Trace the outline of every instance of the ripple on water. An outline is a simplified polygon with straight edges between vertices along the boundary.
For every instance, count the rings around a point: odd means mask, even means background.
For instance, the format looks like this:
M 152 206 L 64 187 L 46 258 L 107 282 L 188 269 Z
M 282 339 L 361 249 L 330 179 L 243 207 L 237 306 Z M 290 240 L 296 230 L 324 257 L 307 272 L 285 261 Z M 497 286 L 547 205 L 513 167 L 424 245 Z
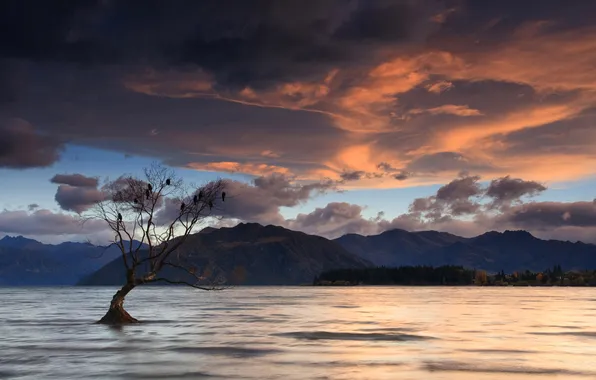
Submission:
M 488 373 L 518 374 L 539 375 L 555 375 L 578 376 L 595 376 L 596 372 L 578 371 L 563 369 L 551 368 L 533 367 L 515 366 L 510 364 L 504 365 L 484 364 L 476 364 L 453 361 L 437 361 L 435 362 L 426 362 L 423 367 L 425 369 L 432 372 L 465 372 Z
M 561 336 L 587 337 L 588 338 L 596 338 L 596 332 L 594 331 L 584 331 L 580 332 L 576 331 L 564 331 L 562 332 L 529 332 L 528 334 L 532 335 Z
M 238 358 L 243 358 L 263 356 L 284 352 L 282 350 L 269 348 L 266 349 L 262 348 L 252 348 L 228 346 L 190 346 L 184 347 L 175 346 L 167 348 L 173 352 L 184 353 L 192 353 L 208 355 L 213 355 L 226 356 Z
M 93 324 L 105 311 L 105 303 L 112 295 L 112 289 L 86 288 L 69 292 L 50 288 L 30 290 L 0 289 L 0 378 L 79 380 L 132 379 L 253 379 L 266 380 L 341 379 L 442 380 L 503 378 L 509 380 L 595 378 L 596 331 L 593 327 L 594 289 L 548 289 L 548 297 L 542 298 L 533 289 L 376 287 L 348 288 L 329 288 L 247 287 L 231 291 L 199 293 L 191 289 L 155 288 L 136 289 L 127 302 L 128 311 L 144 323 L 116 328 Z M 519 307 L 535 307 L 518 314 Z M 65 310 L 64 304 L 73 305 L 75 311 Z
M 286 337 L 305 340 L 334 340 L 357 341 L 416 341 L 434 339 L 433 337 L 401 333 L 399 334 L 375 333 L 362 333 L 340 332 L 318 331 L 306 332 L 308 331 L 298 331 L 296 332 L 290 332 L 271 334 L 275 336 Z
M 139 372 L 130 372 L 124 373 L 119 375 L 118 378 L 123 379 L 169 379 L 167 380 L 176 379 L 200 379 L 223 378 L 234 378 L 229 376 L 223 376 L 207 372 L 199 371 L 193 371 L 191 372 L 167 372 L 161 373 Z

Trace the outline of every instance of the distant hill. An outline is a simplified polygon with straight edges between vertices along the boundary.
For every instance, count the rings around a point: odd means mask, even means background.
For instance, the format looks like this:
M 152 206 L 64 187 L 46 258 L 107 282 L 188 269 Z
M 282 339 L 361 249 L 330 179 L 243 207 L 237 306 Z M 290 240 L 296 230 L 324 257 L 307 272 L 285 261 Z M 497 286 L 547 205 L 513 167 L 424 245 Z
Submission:
M 323 271 L 339 268 L 364 268 L 374 264 L 347 251 L 338 244 L 325 238 L 270 225 L 264 226 L 254 223 L 243 223 L 231 228 L 210 229 L 190 236 L 181 250 L 183 256 L 186 261 L 199 268 L 204 268 L 213 263 L 227 274 L 230 284 L 256 285 L 295 285 L 305 283 L 312 283 L 314 277 Z M 121 285 L 124 280 L 124 269 L 120 259 L 116 259 L 80 282 L 80 285 Z M 171 279 L 178 277 L 179 273 L 165 271 L 160 275 Z M 238 271 L 241 267 L 242 277 L 229 275 Z
M 68 242 L 56 245 L 46 244 L 20 236 L 16 237 L 6 236 L 0 240 L 0 285 L 9 286 L 69 285 L 74 285 L 83 277 L 97 270 L 121 255 L 119 249 L 114 246 L 107 248 L 86 243 Z
M 346 249 L 372 262 L 376 265 L 393 266 L 420 265 L 455 265 L 492 271 L 504 271 L 526 270 L 540 271 L 558 264 L 567 270 L 596 269 L 596 245 L 576 242 L 537 239 L 527 231 L 506 231 L 502 233 L 493 231 L 473 238 L 465 238 L 446 233 L 433 231 L 410 232 L 398 229 L 371 236 L 363 236 L 355 234 L 345 235 L 334 240 Z

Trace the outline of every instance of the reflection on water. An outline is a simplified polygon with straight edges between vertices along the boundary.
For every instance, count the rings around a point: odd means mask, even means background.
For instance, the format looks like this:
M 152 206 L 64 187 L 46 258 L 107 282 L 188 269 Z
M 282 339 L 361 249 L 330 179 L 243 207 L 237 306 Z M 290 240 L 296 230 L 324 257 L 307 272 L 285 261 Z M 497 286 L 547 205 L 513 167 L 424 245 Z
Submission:
M 140 288 L 131 293 L 127 305 L 131 314 L 147 323 L 118 329 L 92 324 L 102 316 L 114 290 L 109 288 L 0 288 L 0 378 L 39 379 L 354 379 L 497 379 L 596 378 L 596 288 L 448 288 L 364 287 L 359 288 L 263 287 L 240 287 L 219 292 L 204 292 L 183 288 Z

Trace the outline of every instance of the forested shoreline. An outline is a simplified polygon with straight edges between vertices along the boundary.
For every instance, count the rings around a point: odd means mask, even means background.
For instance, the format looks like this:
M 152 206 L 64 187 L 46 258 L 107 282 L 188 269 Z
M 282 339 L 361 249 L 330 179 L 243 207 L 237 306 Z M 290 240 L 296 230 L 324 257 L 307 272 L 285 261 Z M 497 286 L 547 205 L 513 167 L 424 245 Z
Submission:
M 315 277 L 313 281 L 313 286 L 341 286 L 374 285 L 428 286 L 563 286 L 596 286 L 596 270 L 564 271 L 559 264 L 540 272 L 524 271 L 489 273 L 483 270 L 469 269 L 462 266 L 452 266 L 448 265 L 439 267 L 427 266 L 375 267 L 360 269 L 341 269 L 326 271 Z

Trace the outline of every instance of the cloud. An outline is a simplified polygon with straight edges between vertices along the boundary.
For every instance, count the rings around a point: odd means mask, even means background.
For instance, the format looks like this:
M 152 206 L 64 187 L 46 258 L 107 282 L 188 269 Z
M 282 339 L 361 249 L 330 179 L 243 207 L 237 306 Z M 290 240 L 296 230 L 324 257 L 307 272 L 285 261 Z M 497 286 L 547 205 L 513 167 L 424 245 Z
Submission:
M 408 163 L 406 167 L 408 171 L 419 173 L 437 173 L 441 172 L 448 173 L 451 175 L 462 171 L 485 172 L 491 172 L 491 165 L 487 163 L 483 163 L 478 160 L 474 160 L 459 153 L 453 152 L 439 152 L 434 154 L 422 155 Z
M 403 181 L 409 178 L 410 177 L 410 173 L 404 171 L 400 171 L 399 173 L 393 175 L 393 176 L 396 180 Z
M 31 235 L 92 235 L 106 230 L 105 222 L 92 220 L 84 223 L 76 216 L 66 213 L 55 213 L 46 209 L 38 209 L 32 212 L 18 210 L 14 211 L 5 210 L 0 212 L 0 231 L 10 234 Z
M 261 163 L 250 163 L 228 162 L 193 163 L 192 162 L 186 165 L 190 168 L 205 171 L 236 173 L 241 173 L 260 176 L 270 175 L 274 173 L 283 174 L 289 174 L 289 169 L 283 167 Z
M 459 178 L 455 179 L 438 189 L 436 195 L 426 198 L 416 198 L 410 206 L 410 212 L 422 220 L 430 220 L 435 222 L 461 216 L 474 214 L 482 208 L 477 199 L 482 196 L 483 191 L 479 183 L 480 177 L 463 174 Z
M 280 211 L 281 207 L 294 207 L 305 202 L 318 195 L 337 190 L 337 185 L 334 181 L 300 183 L 282 174 L 275 173 L 267 176 L 261 176 L 254 179 L 249 183 L 226 179 L 225 183 L 226 199 L 213 211 L 215 215 L 244 221 L 283 225 L 285 220 Z M 180 205 L 176 200 L 166 199 L 164 209 L 160 211 L 158 220 L 163 221 L 170 220 L 177 215 Z
M 94 177 L 87 177 L 83 175 L 79 174 L 57 174 L 49 180 L 51 181 L 49 182 L 66 185 L 74 187 L 84 187 L 97 188 L 99 182 L 98 178 Z
M 442 80 L 434 83 L 430 83 L 424 86 L 427 90 L 429 92 L 436 94 L 440 94 L 443 92 L 447 91 L 452 88 L 453 88 L 453 83 L 448 81 Z
M 104 200 L 106 196 L 104 193 L 97 189 L 85 187 L 79 187 L 67 185 L 60 185 L 57 190 L 55 197 L 56 202 L 59 204 L 60 208 L 66 211 L 73 211 L 79 214 L 89 209 L 98 202 Z
M 498 221 L 524 228 L 542 230 L 548 230 L 560 227 L 596 227 L 596 206 L 591 202 L 583 201 L 585 202 L 534 202 L 521 205 L 507 210 L 504 214 L 499 216 Z
M 596 231 L 596 206 L 594 202 L 524 202 L 543 191 L 546 187 L 538 182 L 504 176 L 483 183 L 481 177 L 462 173 L 456 178 L 442 186 L 432 196 L 413 199 L 407 212 L 392 219 L 386 218 L 383 212 L 371 217 L 365 216 L 366 206 L 341 202 L 334 202 L 288 219 L 281 212 L 282 208 L 295 207 L 329 191 L 339 191 L 337 181 L 303 183 L 281 174 L 258 177 L 249 183 L 225 179 L 227 196 L 225 202 L 218 203 L 215 215 L 224 217 L 224 224 L 229 225 L 241 221 L 280 225 L 285 227 L 331 238 L 335 238 L 347 233 L 355 233 L 367 235 L 380 233 L 389 229 L 399 228 L 413 231 L 426 230 L 446 231 L 468 237 L 480 234 L 488 230 L 525 229 L 540 237 L 576 240 L 596 241 L 590 233 Z M 111 237 L 102 221 L 91 220 L 84 224 L 79 223 L 81 219 L 70 213 L 56 213 L 30 206 L 29 211 L 0 211 L 0 232 L 45 237 L 60 234 L 64 239 L 83 240 L 88 236 L 104 241 Z M 78 213 L 76 206 L 84 210 L 87 201 L 86 194 L 97 190 L 90 187 L 75 188 L 65 184 L 59 186 L 74 189 L 71 202 L 63 204 Z M 176 200 L 166 198 L 163 207 L 156 213 L 156 223 L 168 222 L 178 212 L 180 205 Z M 379 165 L 385 169 L 395 169 L 390 165 Z M 58 194 L 70 194 L 59 190 Z
M 373 2 L 330 0 L 307 7 L 285 4 L 270 0 L 260 2 L 257 6 L 238 0 L 226 0 L 215 5 L 205 1 L 187 2 L 182 6 L 171 7 L 156 3 L 146 5 L 141 13 L 137 13 L 134 21 L 116 24 L 113 20 L 120 20 L 135 12 L 134 5 L 124 2 L 99 2 L 85 1 L 62 6 L 44 5 L 41 12 L 33 12 L 27 2 L 17 5 L 2 4 L 2 35 L 16 35 L 20 37 L 3 39 L 2 57 L 89 64 L 110 63 L 129 64 L 148 62 L 184 66 L 195 65 L 204 69 L 212 75 L 219 86 L 229 86 L 241 89 L 249 85 L 262 88 L 276 82 L 313 78 L 313 66 L 323 71 L 340 63 L 356 59 L 364 60 L 368 57 L 357 54 L 364 46 L 374 44 L 395 44 L 421 38 L 430 32 L 433 24 L 428 18 L 444 9 L 430 1 L 416 2 L 402 0 Z M 106 33 L 102 27 L 109 20 L 113 33 Z
M 249 5 L 244 1 L 225 0 L 216 4 L 200 1 L 182 3 L 175 7 L 147 3 L 140 14 L 127 2 L 85 1 L 64 5 L 7 2 L 0 4 L 1 66 L 0 120 L 28 120 L 34 127 L 22 131 L 10 130 L 0 141 L 0 167 L 21 168 L 50 165 L 60 158 L 61 141 L 142 156 L 156 157 L 174 166 L 245 173 L 256 176 L 278 173 L 315 181 L 326 177 L 340 182 L 347 173 L 365 173 L 357 180 L 349 180 L 351 187 L 398 187 L 445 183 L 461 170 L 492 177 L 509 175 L 538 180 L 569 180 L 590 176 L 596 157 L 590 112 L 596 103 L 594 70 L 596 30 L 588 16 L 595 7 L 588 2 L 571 8 L 560 5 L 519 7 L 507 1 L 484 6 L 479 2 L 394 1 L 330 0 L 308 7 L 265 1 Z M 377 163 L 389 162 L 396 170 L 375 177 Z
M 492 180 L 486 191 L 486 196 L 493 198 L 493 204 L 496 206 L 506 206 L 516 202 L 520 202 L 522 197 L 527 196 L 534 196 L 548 189 L 544 185 L 535 181 L 525 181 L 521 179 L 513 179 L 508 176 L 498 179 Z
M 59 184 L 54 198 L 62 210 L 69 211 L 73 211 L 79 214 L 89 209 L 98 202 L 106 199 L 106 193 L 98 189 L 99 179 L 95 177 L 89 177 L 77 173 L 73 174 L 57 174 L 49 180 L 50 182 Z
M 345 172 L 340 174 L 340 178 L 345 181 L 356 181 L 361 179 L 366 173 L 363 171 L 352 171 L 350 172 Z
M 460 116 L 479 116 L 483 114 L 479 110 L 470 108 L 466 105 L 458 105 L 448 104 L 437 107 L 428 109 L 413 109 L 407 112 L 413 115 L 427 113 L 433 115 L 447 114 L 451 115 Z
M 363 208 L 358 205 L 341 202 L 332 202 L 321 208 L 317 208 L 309 214 L 299 214 L 293 219 L 286 221 L 285 225 L 289 228 L 306 232 L 307 233 L 320 235 L 334 238 L 348 233 L 369 234 L 375 234 L 380 230 L 378 224 L 380 217 L 369 219 L 364 218 L 362 215 Z
M 535 202 L 523 203 L 523 198 L 533 196 L 544 190 L 544 186 L 536 182 L 513 179 L 508 176 L 491 180 L 486 187 L 479 184 L 480 177 L 463 174 L 440 188 L 432 197 L 414 199 L 410 205 L 409 212 L 387 220 L 382 213 L 373 218 L 366 218 L 363 214 L 364 207 L 354 204 L 334 202 L 306 214 L 300 214 L 284 223 L 287 227 L 331 238 L 335 238 L 347 233 L 356 233 L 364 235 L 377 234 L 390 229 L 400 228 L 411 231 L 434 230 L 448 232 L 471 238 L 490 230 L 503 231 L 509 229 L 524 229 L 541 238 L 591 242 L 596 242 L 596 205 L 593 201 L 573 202 Z M 508 207 L 493 208 L 491 201 Z
M 16 119 L 17 120 L 11 120 L 3 126 L 0 126 L 0 168 L 18 169 L 22 169 L 38 167 L 48 167 L 55 163 L 60 157 L 60 152 L 62 149 L 62 144 L 54 138 L 50 136 L 38 133 L 34 130 L 32 125 L 25 121 Z

